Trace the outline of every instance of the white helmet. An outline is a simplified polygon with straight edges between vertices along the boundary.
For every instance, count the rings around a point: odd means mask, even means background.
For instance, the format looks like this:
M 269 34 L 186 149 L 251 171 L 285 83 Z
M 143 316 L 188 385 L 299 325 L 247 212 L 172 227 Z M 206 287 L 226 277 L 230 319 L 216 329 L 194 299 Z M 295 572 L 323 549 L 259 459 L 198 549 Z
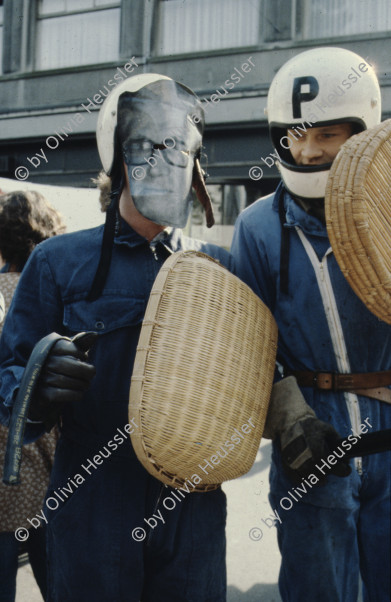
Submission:
M 317 127 L 348 122 L 353 124 L 355 133 L 372 127 L 381 121 L 381 98 L 379 85 L 374 69 L 361 57 L 355 53 L 345 49 L 332 47 L 325 47 L 306 51 L 292 58 L 277 72 L 270 86 L 267 101 L 267 112 L 271 138 L 280 158 L 278 165 L 285 186 L 293 195 L 304 198 L 324 198 L 327 179 L 331 163 L 313 166 L 302 166 L 296 165 L 289 150 L 291 141 L 287 136 L 287 129 L 299 126 L 295 131 L 299 135 L 309 127 Z
M 110 176 L 113 165 L 115 150 L 114 134 L 117 125 L 118 101 L 121 94 L 125 92 L 136 92 L 145 86 L 160 80 L 170 80 L 171 78 L 163 75 L 151 73 L 146 73 L 133 76 L 120 83 L 109 95 L 101 106 L 98 117 L 96 136 L 99 155 L 105 172 Z

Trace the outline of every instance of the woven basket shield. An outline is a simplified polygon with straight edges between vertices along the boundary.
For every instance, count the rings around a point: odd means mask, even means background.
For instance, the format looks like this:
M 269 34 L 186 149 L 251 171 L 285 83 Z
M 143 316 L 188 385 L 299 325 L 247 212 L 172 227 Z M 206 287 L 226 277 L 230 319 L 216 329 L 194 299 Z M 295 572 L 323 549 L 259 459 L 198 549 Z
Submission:
M 177 487 L 191 481 L 195 491 L 206 491 L 215 488 L 226 480 L 233 479 L 249 471 L 256 457 L 263 430 L 273 382 L 277 342 L 277 326 L 269 310 L 250 288 L 217 262 L 205 254 L 196 252 L 178 252 L 167 259 L 156 278 L 148 304 L 138 344 L 130 390 L 129 418 L 135 417 L 138 427 L 131 436 L 133 447 L 140 461 L 148 472 L 166 484 Z M 253 422 L 254 428 L 249 428 L 249 420 Z
M 325 205 L 327 228 L 332 248 L 340 268 L 353 290 L 373 314 L 391 325 L 391 120 L 387 120 L 379 125 L 350 138 L 343 146 L 332 164 L 326 190 Z

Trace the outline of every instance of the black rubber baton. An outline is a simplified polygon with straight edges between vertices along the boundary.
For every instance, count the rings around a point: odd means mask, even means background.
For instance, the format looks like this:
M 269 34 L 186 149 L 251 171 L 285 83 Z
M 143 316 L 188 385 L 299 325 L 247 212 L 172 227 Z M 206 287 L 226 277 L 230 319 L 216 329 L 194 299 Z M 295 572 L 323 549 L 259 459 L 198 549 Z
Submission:
M 22 448 L 24 435 L 30 402 L 43 366 L 53 346 L 59 339 L 64 338 L 56 333 L 51 333 L 38 342 L 34 348 L 25 369 L 17 396 L 12 411 L 9 428 L 5 457 L 3 479 L 4 483 L 10 485 L 16 485 L 20 483 L 20 469 L 22 457 Z
M 24 434 L 27 421 L 29 406 L 42 369 L 47 358 L 55 343 L 62 339 L 73 341 L 82 351 L 87 351 L 91 343 L 91 339 L 95 339 L 96 333 L 83 332 L 76 335 L 70 339 L 54 332 L 41 339 L 34 347 L 25 369 L 12 411 L 10 422 L 4 463 L 3 482 L 8 485 L 16 485 L 20 483 L 20 471 Z
M 352 449 L 347 451 L 346 452 L 346 457 L 350 458 L 371 455 L 371 454 L 385 452 L 391 450 L 391 429 L 386 429 L 380 431 L 364 434 L 358 442 L 352 445 Z M 340 443 L 342 443 L 342 438 Z

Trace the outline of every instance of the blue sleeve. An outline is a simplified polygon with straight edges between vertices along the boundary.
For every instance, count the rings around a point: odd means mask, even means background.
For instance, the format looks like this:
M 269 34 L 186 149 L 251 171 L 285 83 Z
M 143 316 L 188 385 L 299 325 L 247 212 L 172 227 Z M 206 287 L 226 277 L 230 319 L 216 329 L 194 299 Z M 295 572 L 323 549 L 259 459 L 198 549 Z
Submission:
M 38 246 L 32 254 L 23 271 L 7 314 L 0 342 L 0 421 L 8 427 L 12 407 L 23 375 L 24 370 L 33 348 L 38 341 L 51 332 L 60 332 L 62 325 L 62 301 L 57 291 L 53 275 L 44 253 Z M 28 424 L 26 428 L 25 443 L 31 442 L 43 433 L 44 429 L 36 424 Z
M 273 312 L 275 305 L 276 294 L 275 293 L 275 283 L 269 268 L 268 258 L 261 232 L 255 228 L 256 237 L 254 234 L 254 228 L 249 228 L 241 214 L 236 223 L 231 248 L 231 253 L 234 259 L 235 271 L 236 275 L 252 289 L 262 300 L 269 308 Z
M 236 275 L 254 291 L 269 308 L 272 312 L 275 305 L 275 284 L 269 269 L 269 264 L 263 240 L 259 231 L 259 236 L 255 237 L 252 230 L 247 227 L 245 222 L 240 215 L 235 226 L 231 249 L 231 253 L 234 259 Z M 276 364 L 274 378 L 275 382 L 281 379 L 281 375 Z
M 230 272 L 234 272 L 234 264 L 232 255 L 225 249 L 211 244 L 207 244 L 203 250 L 204 252 L 220 262 L 223 266 L 227 268 Z

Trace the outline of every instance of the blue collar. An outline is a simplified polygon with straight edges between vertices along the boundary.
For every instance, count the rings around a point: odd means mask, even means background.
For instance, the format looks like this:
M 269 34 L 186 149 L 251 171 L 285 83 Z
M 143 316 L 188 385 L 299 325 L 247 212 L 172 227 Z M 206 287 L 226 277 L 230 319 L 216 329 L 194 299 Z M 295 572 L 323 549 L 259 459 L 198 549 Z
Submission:
M 146 238 L 137 233 L 121 216 L 119 216 L 118 225 L 119 223 L 118 232 L 115 233 L 114 244 L 123 244 L 132 248 L 144 244 L 148 244 L 154 246 L 160 242 L 165 246 L 169 248 L 170 251 L 175 252 L 181 248 L 182 230 L 177 228 L 167 228 L 161 232 L 149 243 Z
M 278 212 L 278 203 L 280 194 L 284 194 L 284 205 L 286 213 L 286 220 L 284 225 L 288 227 L 300 227 L 303 232 L 308 235 L 317 236 L 324 238 L 328 238 L 326 226 L 319 220 L 316 217 L 309 214 L 301 207 L 296 203 L 290 194 L 281 182 L 276 190 L 273 202 L 273 209 Z

